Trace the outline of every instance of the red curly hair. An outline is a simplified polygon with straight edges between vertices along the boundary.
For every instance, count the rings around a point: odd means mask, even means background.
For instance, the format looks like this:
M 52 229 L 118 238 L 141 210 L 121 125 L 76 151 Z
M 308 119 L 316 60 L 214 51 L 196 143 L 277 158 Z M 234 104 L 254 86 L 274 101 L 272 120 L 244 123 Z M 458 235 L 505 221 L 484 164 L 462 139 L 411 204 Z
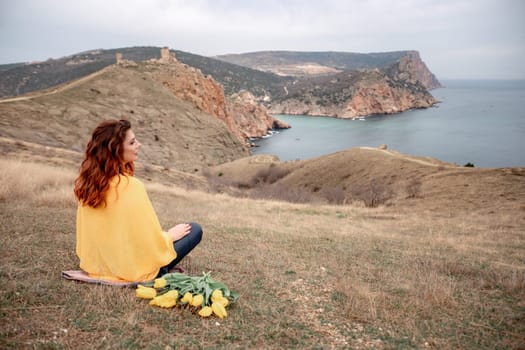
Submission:
M 105 199 L 106 193 L 109 188 L 110 179 L 117 175 L 127 175 L 132 176 L 134 173 L 134 164 L 131 162 L 124 162 L 123 155 L 124 148 L 123 146 L 127 131 L 131 129 L 131 123 L 123 119 L 121 120 L 108 120 L 101 123 L 94 129 L 91 140 L 88 142 L 84 159 L 80 168 L 80 173 L 75 182 L 74 192 L 77 198 L 82 204 L 95 208 L 101 205 L 105 205 Z

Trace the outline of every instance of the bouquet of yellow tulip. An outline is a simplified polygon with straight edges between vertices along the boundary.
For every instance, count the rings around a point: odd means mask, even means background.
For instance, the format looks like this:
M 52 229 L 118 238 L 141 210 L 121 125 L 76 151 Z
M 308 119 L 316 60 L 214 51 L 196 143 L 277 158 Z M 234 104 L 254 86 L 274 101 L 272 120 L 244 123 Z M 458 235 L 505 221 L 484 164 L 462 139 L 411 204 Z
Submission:
M 210 272 L 205 273 L 201 276 L 190 276 L 176 272 L 167 274 L 150 282 L 138 285 L 136 291 L 137 298 L 150 299 L 149 305 L 165 308 L 171 308 L 177 305 L 186 305 L 195 310 L 199 308 L 198 314 L 203 317 L 207 317 L 213 314 L 222 319 L 227 316 L 226 306 L 236 301 L 239 297 L 238 293 L 231 291 L 225 284 L 212 280 Z

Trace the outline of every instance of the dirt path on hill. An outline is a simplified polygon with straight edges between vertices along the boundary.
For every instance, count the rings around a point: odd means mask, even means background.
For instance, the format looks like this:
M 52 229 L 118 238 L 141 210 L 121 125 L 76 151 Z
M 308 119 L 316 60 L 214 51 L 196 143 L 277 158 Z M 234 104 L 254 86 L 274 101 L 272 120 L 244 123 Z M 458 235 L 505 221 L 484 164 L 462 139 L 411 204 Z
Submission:
M 416 163 L 428 166 L 436 167 L 443 166 L 453 166 L 449 164 L 444 162 L 434 161 L 427 161 L 425 160 L 407 156 L 394 151 L 378 149 L 379 148 L 369 147 L 359 147 L 359 148 L 368 150 L 372 150 L 385 153 L 397 158 L 402 159 Z
M 27 100 L 43 96 L 50 95 L 70 89 L 98 76 L 105 72 L 110 66 L 109 66 L 91 74 L 78 79 L 71 82 L 65 83 L 56 87 L 51 90 L 44 90 L 39 92 L 31 93 L 22 96 L 3 99 L 0 99 L 0 103 L 4 103 L 11 102 Z

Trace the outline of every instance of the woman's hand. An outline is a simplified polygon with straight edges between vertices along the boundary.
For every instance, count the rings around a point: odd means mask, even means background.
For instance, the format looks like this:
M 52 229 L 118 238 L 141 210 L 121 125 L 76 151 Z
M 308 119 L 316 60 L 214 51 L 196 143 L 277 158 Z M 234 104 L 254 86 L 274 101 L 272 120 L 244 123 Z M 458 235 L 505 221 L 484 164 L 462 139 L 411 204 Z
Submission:
M 191 225 L 189 224 L 183 223 L 185 224 L 179 224 L 175 226 L 168 230 L 168 234 L 172 240 L 174 242 L 179 240 L 185 236 L 188 235 L 191 229 Z

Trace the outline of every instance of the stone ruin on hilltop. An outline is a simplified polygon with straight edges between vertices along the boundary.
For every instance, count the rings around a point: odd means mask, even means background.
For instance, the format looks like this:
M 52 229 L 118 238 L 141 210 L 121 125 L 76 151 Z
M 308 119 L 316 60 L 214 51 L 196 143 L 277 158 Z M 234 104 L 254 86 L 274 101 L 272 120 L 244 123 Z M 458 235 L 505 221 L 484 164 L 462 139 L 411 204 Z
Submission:
M 178 62 L 176 58 L 175 53 L 171 52 L 168 47 L 163 47 L 160 51 L 160 58 L 158 59 L 153 58 L 148 60 L 149 63 L 168 64 Z M 116 64 L 125 67 L 136 67 L 137 63 L 131 60 L 124 59 L 122 53 L 117 52 L 115 56 L 116 60 Z

